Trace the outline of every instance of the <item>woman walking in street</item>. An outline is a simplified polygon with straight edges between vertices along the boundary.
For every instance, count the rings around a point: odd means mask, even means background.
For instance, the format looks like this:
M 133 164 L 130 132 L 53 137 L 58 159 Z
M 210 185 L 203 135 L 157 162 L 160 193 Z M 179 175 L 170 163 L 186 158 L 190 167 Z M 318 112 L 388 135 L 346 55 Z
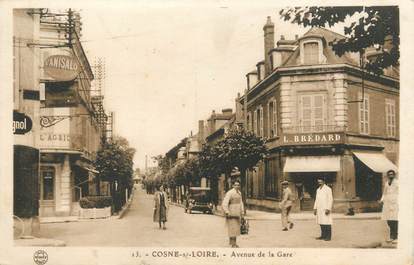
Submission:
M 154 195 L 154 206 L 153 221 L 159 223 L 159 228 L 166 229 L 165 223 L 167 222 L 168 202 L 168 198 L 167 194 L 164 190 L 164 189 L 163 185 L 159 185 L 155 188 L 157 189 Z
M 224 211 L 226 218 L 226 223 L 228 231 L 229 241 L 230 246 L 234 248 L 240 247 L 236 243 L 237 236 L 241 235 L 240 234 L 241 220 L 244 214 L 244 206 L 242 200 L 242 196 L 240 190 L 240 183 L 237 179 L 233 184 L 233 188 L 227 192 L 223 200 L 222 207 Z
M 381 220 L 386 220 L 389 227 L 390 233 L 390 237 L 386 242 L 397 243 L 398 235 L 398 181 L 396 178 L 396 172 L 393 170 L 389 170 L 387 173 L 387 181 L 384 185 L 383 195 L 380 201 L 383 205 Z

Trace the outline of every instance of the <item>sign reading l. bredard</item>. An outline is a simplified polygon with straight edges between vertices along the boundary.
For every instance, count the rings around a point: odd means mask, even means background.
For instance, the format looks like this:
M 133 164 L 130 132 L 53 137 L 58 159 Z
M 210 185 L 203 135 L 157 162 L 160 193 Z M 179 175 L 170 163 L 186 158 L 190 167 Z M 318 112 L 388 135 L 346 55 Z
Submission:
M 72 80 L 76 78 L 80 70 L 79 65 L 75 58 L 65 55 L 52 55 L 47 58 L 44 62 L 44 72 L 48 75 L 54 79 L 58 81 L 68 81 Z
M 341 133 L 308 133 L 304 134 L 300 133 L 302 134 L 287 134 L 283 135 L 282 139 L 282 143 L 286 145 L 287 144 L 328 144 L 343 143 L 344 137 L 345 136 Z

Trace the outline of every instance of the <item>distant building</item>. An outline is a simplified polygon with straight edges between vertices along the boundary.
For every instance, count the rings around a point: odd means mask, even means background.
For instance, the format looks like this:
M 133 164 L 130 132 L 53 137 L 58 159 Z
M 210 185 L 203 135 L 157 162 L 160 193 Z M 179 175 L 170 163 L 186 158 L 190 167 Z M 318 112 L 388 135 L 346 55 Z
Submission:
M 277 209 L 281 194 L 280 182 L 286 179 L 290 181 L 291 185 L 297 196 L 296 211 L 312 209 L 317 185 L 316 178 L 322 176 L 333 189 L 335 211 L 345 211 L 349 206 L 361 211 L 371 208 L 378 208 L 377 200 L 381 197 L 382 183 L 382 174 L 389 169 L 396 169 L 398 164 L 399 140 L 399 70 L 391 67 L 381 76 L 374 76 L 361 69 L 359 53 L 346 53 L 339 58 L 328 43 L 345 37 L 324 28 L 312 28 L 302 36 L 292 40 L 287 40 L 282 36 L 274 46 L 274 26 L 269 17 L 264 27 L 264 60 L 258 63 L 255 70 L 247 74 L 247 89 L 245 94 L 237 98 L 236 107 L 236 116 L 244 121 L 244 126 L 260 137 L 266 138 L 270 154 L 265 160 L 258 164 L 256 170 L 249 172 L 245 183 L 248 205 L 255 208 Z M 366 50 L 366 54 L 369 60 L 370 51 Z

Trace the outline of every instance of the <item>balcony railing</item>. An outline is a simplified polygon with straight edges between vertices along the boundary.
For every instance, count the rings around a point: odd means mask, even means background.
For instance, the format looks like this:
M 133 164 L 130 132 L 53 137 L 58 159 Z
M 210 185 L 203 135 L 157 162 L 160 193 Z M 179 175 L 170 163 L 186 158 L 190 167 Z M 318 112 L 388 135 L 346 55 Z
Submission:
M 283 128 L 283 133 L 313 133 L 332 132 L 342 132 L 346 131 L 346 126 L 330 125 L 320 125 L 316 126 L 292 126 Z

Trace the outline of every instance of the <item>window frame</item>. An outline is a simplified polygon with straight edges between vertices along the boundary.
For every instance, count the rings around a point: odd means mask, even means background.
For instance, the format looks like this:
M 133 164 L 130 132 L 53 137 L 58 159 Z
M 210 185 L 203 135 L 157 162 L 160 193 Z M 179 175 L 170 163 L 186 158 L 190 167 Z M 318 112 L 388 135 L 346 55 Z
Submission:
M 395 100 L 391 99 L 385 99 L 385 121 L 386 135 L 389 137 L 396 137 L 396 104 Z M 392 108 L 392 112 L 390 113 L 389 107 Z
M 310 64 L 308 65 L 318 64 L 320 63 L 320 59 L 319 61 L 320 56 L 319 45 L 320 45 L 318 41 L 314 40 L 310 41 L 308 41 L 303 43 L 303 56 L 304 64 Z M 307 50 L 309 50 L 310 51 L 312 49 L 306 49 L 308 48 L 306 47 L 310 45 L 315 45 L 316 54 L 308 53 Z M 312 56 L 306 56 L 308 55 L 306 54 L 314 55 L 312 58 Z M 307 57 L 308 57 L 308 60 L 307 60 Z M 309 59 L 313 59 L 311 60 Z
M 360 134 L 369 135 L 370 133 L 370 103 L 369 96 L 366 92 L 364 95 L 364 98 L 362 98 L 362 94 L 360 92 L 358 96 L 363 101 L 358 103 L 358 124 L 359 132 Z M 363 112 L 363 115 L 361 115 L 361 112 Z
M 309 92 L 305 93 L 298 94 L 298 117 L 299 131 L 302 133 L 307 133 L 322 132 L 326 131 L 326 127 L 328 124 L 328 101 L 327 103 L 328 93 L 325 91 L 317 91 L 310 93 Z M 323 121 L 321 127 L 322 125 L 322 130 L 316 130 L 317 125 L 315 123 L 317 119 L 315 119 L 315 98 L 322 95 L 322 118 L 318 119 Z M 310 98 L 310 106 L 307 108 L 310 113 L 310 118 L 306 120 L 310 122 L 310 126 L 304 126 L 304 111 L 303 100 L 306 96 Z M 310 129 L 305 129 L 308 128 Z

